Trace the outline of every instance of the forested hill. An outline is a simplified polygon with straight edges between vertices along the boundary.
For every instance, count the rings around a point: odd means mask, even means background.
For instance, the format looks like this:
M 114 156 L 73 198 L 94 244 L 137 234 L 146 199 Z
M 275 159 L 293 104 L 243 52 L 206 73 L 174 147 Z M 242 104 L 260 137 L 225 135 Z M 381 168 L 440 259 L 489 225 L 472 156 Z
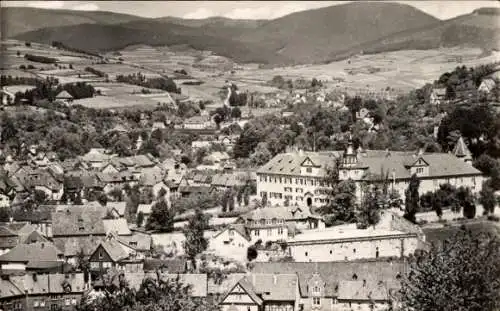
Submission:
M 67 46 L 96 52 L 100 52 L 124 48 L 129 45 L 142 44 L 155 46 L 183 44 L 199 50 L 209 50 L 239 62 L 257 62 L 277 65 L 327 62 L 362 52 L 374 53 L 406 49 L 433 49 L 442 46 L 469 46 L 487 49 L 497 48 L 500 43 L 500 30 L 498 10 L 486 8 L 477 10 L 472 13 L 448 20 L 441 21 L 411 6 L 395 3 L 373 2 L 357 2 L 294 13 L 274 20 L 235 20 L 219 17 L 193 20 L 170 17 L 150 19 L 105 12 L 90 12 L 43 10 L 25 25 L 20 24 L 21 16 L 34 16 L 37 9 L 27 9 L 26 13 L 20 8 L 2 8 L 2 24 L 6 37 L 13 37 L 20 40 L 47 43 L 58 40 Z

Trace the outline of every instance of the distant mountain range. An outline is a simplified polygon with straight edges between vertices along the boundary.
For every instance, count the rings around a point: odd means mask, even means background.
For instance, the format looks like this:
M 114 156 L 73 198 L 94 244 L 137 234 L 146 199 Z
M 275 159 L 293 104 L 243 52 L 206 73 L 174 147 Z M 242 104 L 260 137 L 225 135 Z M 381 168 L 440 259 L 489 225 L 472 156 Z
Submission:
M 373 2 L 356 2 L 294 13 L 274 20 L 236 20 L 220 17 L 195 20 L 170 17 L 153 19 L 108 12 L 88 12 L 64 10 L 48 10 L 29 8 L 1 8 L 2 37 L 49 44 L 53 41 L 59 41 L 70 47 L 97 52 L 120 49 L 133 44 L 160 45 L 173 45 L 184 44 L 199 50 L 209 50 L 240 62 L 255 62 L 273 64 L 292 64 L 326 62 L 340 58 L 344 58 L 360 52 L 369 53 L 407 49 L 431 49 L 443 46 L 470 46 L 488 49 L 498 49 L 500 42 L 500 14 L 498 9 L 479 9 L 470 14 L 443 21 L 437 19 L 411 6 L 395 3 Z

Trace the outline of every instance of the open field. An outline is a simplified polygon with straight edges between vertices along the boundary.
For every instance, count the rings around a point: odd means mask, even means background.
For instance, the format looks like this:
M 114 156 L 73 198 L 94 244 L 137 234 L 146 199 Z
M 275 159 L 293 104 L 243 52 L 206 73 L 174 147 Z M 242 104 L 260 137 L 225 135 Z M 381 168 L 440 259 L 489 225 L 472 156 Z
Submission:
M 470 48 L 446 48 L 431 50 L 409 50 L 357 56 L 350 59 L 327 64 L 294 66 L 269 69 L 260 68 L 255 64 L 236 65 L 232 71 L 224 68 L 230 60 L 206 52 L 168 47 L 132 46 L 119 51 L 106 54 L 114 63 L 101 64 L 87 55 L 59 50 L 51 47 L 33 43 L 28 48 L 23 42 L 12 40 L 2 42 L 2 74 L 21 76 L 55 77 L 62 83 L 87 82 L 100 89 L 105 98 L 91 99 L 82 104 L 98 108 L 101 104 L 105 107 L 129 107 L 133 105 L 149 106 L 168 99 L 163 96 L 149 97 L 136 96 L 143 89 L 137 86 L 115 83 L 104 83 L 104 79 L 92 76 L 83 70 L 88 66 L 107 73 L 111 82 L 120 74 L 125 75 L 140 72 L 149 77 L 159 77 L 160 75 L 175 76 L 174 70 L 185 69 L 190 77 L 205 82 L 200 85 L 187 85 L 177 82 L 184 95 L 195 101 L 210 100 L 218 107 L 223 102 L 219 95 L 220 89 L 229 83 L 235 83 L 242 92 L 274 93 L 279 90 L 266 84 L 276 75 L 293 80 L 300 78 L 310 79 L 315 78 L 323 81 L 328 90 L 336 90 L 350 94 L 356 94 L 368 92 L 378 92 L 389 87 L 392 95 L 408 91 L 437 79 L 441 73 L 462 65 L 471 66 L 500 61 L 500 53 L 484 55 L 480 49 Z M 72 64 L 74 69 L 61 69 L 53 64 L 43 64 L 26 61 L 22 56 L 27 53 L 57 58 L 65 68 Z M 32 64 L 36 69 L 26 72 L 18 69 L 22 64 L 27 65 Z M 199 68 L 200 63 L 212 68 Z M 123 63 L 118 63 L 118 57 L 123 58 Z M 21 57 L 16 55 L 19 50 Z
M 13 77 L 25 77 L 36 78 L 37 76 L 37 75 L 29 71 L 27 71 L 16 69 L 2 69 L 4 70 L 0 70 L 0 75 L 4 75 L 9 76 L 9 75 Z
M 500 54 L 496 53 L 485 57 L 480 49 L 464 48 L 447 48 L 436 50 L 419 50 L 401 51 L 359 56 L 346 60 L 320 65 L 306 65 L 268 69 L 253 69 L 239 70 L 234 74 L 226 77 L 235 81 L 247 81 L 251 80 L 264 82 L 269 80 L 276 75 L 281 75 L 287 79 L 295 79 L 301 77 L 309 79 L 316 77 L 323 81 L 329 81 L 328 86 L 332 88 L 367 88 L 377 90 L 388 87 L 405 91 L 421 86 L 438 78 L 441 73 L 451 70 L 460 65 L 473 66 L 496 61 L 500 61 Z M 335 79 L 345 80 L 343 82 L 334 82 Z M 462 62 L 457 62 L 461 58 Z
M 101 96 L 97 96 L 90 98 L 82 99 L 73 101 L 73 104 L 77 105 L 81 105 L 85 107 L 99 109 L 127 109 L 131 108 L 150 109 L 154 108 L 160 104 L 171 103 L 171 98 L 165 92 L 156 94 L 148 94 L 146 95 L 138 93 L 137 94 L 125 93 L 117 94 L 116 90 L 110 90 L 114 95 Z M 108 91 L 101 89 L 103 92 L 107 93 Z
M 15 94 L 18 92 L 22 92 L 23 93 L 27 91 L 28 90 L 35 88 L 35 86 L 31 85 L 12 85 L 10 86 L 5 86 L 4 89 L 8 92 Z

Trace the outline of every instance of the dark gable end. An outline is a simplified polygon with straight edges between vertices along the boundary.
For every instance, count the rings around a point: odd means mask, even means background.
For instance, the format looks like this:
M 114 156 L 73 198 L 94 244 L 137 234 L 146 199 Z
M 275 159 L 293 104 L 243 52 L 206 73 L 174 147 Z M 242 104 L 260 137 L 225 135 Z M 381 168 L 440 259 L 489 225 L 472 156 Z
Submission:
M 92 255 L 90 257 L 89 261 L 92 262 L 113 262 L 112 258 L 110 256 L 102 245 L 99 245 Z

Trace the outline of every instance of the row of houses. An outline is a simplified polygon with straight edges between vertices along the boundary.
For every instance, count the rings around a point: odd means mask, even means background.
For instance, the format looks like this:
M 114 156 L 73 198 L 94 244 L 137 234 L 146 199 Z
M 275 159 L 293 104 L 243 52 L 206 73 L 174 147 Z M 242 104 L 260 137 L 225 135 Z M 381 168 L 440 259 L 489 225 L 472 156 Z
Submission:
M 231 311 L 236 310 L 241 311 L 282 310 L 286 311 L 303 310 L 332 310 L 336 311 L 351 310 L 384 310 L 396 304 L 399 281 L 406 271 L 406 263 L 401 261 L 362 261 L 356 262 L 304 263 L 260 263 L 255 265 L 251 272 L 230 274 L 223 280 L 215 280 L 202 273 L 142 272 L 111 271 L 111 282 L 116 282 L 120 279 L 127 281 L 130 287 L 137 290 L 145 278 L 176 279 L 185 284 L 191 285 L 190 295 L 194 297 L 203 297 L 219 303 L 221 309 Z M 0 281 L 0 305 L 5 311 L 22 310 L 73 310 L 83 297 L 97 297 L 103 295 L 102 284 L 96 283 L 92 288 L 88 287 L 81 272 L 70 273 L 32 274 L 4 276 Z

